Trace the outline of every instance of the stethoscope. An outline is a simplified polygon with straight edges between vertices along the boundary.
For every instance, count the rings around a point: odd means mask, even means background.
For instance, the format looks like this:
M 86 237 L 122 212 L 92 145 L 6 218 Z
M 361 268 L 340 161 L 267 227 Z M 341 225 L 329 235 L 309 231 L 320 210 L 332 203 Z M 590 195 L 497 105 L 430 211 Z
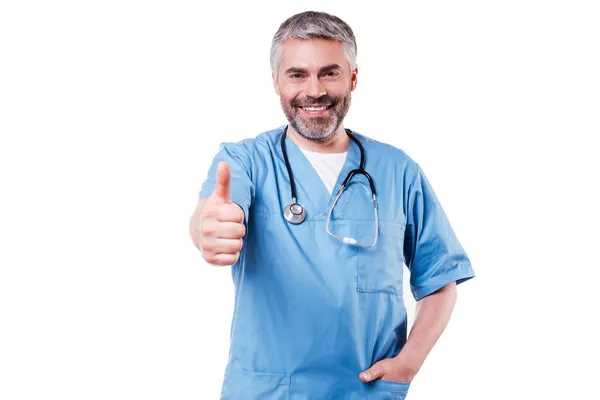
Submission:
M 327 232 L 332 236 L 344 241 L 346 243 L 367 247 L 373 247 L 377 241 L 378 231 L 378 218 L 376 192 L 373 180 L 364 168 L 365 160 L 365 154 L 364 147 L 357 138 L 353 135 L 349 129 L 344 129 L 347 134 L 359 147 L 361 156 L 359 168 L 352 170 L 348 173 L 336 195 L 328 213 L 326 225 Z M 375 216 L 375 234 L 373 243 L 369 245 L 359 243 L 353 237 L 340 237 L 330 232 L 329 225 L 331 215 L 336 203 L 345 189 L 349 184 L 353 176 L 359 174 L 363 174 L 368 180 L 372 196 Z M 284 217 L 290 224 L 301 224 L 306 218 L 306 213 L 304 208 L 297 201 L 295 184 L 291 167 L 288 157 L 285 142 L 287 127 L 286 127 L 281 137 L 281 147 L 290 182 L 292 202 L 284 208 Z

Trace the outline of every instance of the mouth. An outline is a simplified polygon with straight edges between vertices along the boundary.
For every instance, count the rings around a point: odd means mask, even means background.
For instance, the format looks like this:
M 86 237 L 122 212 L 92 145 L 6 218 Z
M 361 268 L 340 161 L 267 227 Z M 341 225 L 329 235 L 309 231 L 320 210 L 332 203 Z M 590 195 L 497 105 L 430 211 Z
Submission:
M 332 105 L 327 105 L 323 104 L 321 105 L 299 106 L 297 107 L 300 108 L 306 114 L 312 116 L 316 116 L 325 114 L 334 106 Z

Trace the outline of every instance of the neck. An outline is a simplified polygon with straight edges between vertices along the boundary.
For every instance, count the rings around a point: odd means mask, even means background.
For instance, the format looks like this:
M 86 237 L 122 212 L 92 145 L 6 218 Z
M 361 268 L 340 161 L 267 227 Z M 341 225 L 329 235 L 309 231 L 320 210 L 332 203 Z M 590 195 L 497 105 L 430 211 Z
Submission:
M 340 125 L 329 138 L 323 141 L 311 140 L 307 139 L 301 135 L 290 125 L 288 125 L 287 134 L 296 145 L 302 149 L 314 152 L 327 153 L 342 153 L 347 151 L 348 149 L 350 139 L 345 130 L 342 124 Z

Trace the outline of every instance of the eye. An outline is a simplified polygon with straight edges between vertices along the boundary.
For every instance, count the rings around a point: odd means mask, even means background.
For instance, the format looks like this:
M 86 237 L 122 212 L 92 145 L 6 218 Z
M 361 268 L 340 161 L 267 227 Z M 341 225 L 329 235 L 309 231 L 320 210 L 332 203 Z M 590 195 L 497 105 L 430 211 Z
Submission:
M 327 71 L 325 74 L 326 77 L 335 77 L 339 76 L 339 72 L 337 71 Z
M 302 76 L 300 75 L 302 74 L 296 73 L 289 75 L 289 78 L 294 79 L 298 79 Z

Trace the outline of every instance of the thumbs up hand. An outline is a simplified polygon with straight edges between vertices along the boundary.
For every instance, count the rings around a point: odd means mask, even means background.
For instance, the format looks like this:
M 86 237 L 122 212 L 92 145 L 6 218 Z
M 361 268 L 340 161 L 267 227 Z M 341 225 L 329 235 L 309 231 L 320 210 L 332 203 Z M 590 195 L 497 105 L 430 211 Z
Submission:
M 231 173 L 227 163 L 221 162 L 217 168 L 216 184 L 213 193 L 207 200 L 200 217 L 201 237 L 200 250 L 205 261 L 211 264 L 224 266 L 236 264 L 239 254 L 243 246 L 243 236 L 245 235 L 244 212 L 241 207 L 231 201 Z

